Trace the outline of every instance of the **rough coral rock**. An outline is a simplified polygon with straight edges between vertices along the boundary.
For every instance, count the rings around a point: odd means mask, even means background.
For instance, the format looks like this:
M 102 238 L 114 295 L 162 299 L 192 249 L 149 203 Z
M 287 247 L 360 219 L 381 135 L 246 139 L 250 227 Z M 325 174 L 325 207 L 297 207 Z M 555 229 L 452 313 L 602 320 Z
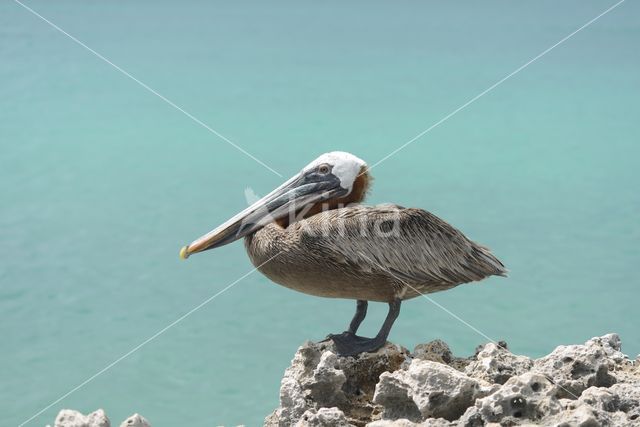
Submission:
M 450 427 L 455 425 L 455 423 L 446 420 L 442 418 L 430 418 L 420 423 L 416 423 L 406 419 L 392 420 L 380 420 L 372 422 L 367 424 L 367 427 Z
M 437 339 L 426 343 L 417 345 L 411 355 L 412 358 L 426 360 L 443 363 L 456 369 L 462 371 L 474 360 L 474 357 L 469 357 L 465 358 L 455 357 L 447 344 L 441 340 Z
M 331 408 L 309 409 L 302 416 L 295 425 L 295 427 L 350 427 L 351 425 L 342 411 L 336 407 Z
M 437 339 L 427 343 L 417 345 L 412 353 L 412 357 L 417 359 L 426 360 L 443 363 L 449 365 L 455 359 L 447 343 L 441 340 Z
M 618 397 L 615 401 L 615 409 L 624 412 L 629 420 L 635 422 L 640 426 L 640 382 L 636 382 L 635 384 L 619 383 L 609 388 L 609 391 Z M 638 378 L 640 381 L 640 374 Z
M 514 355 L 505 348 L 494 343 L 489 343 L 477 353 L 476 360 L 468 364 L 465 371 L 471 377 L 482 379 L 492 383 L 503 384 L 511 377 L 528 372 L 533 367 L 533 361 L 529 358 L 525 356 Z
M 618 359 L 617 354 L 612 356 L 610 344 L 613 340 L 605 339 L 615 334 L 589 340 L 583 345 L 559 346 L 550 354 L 534 362 L 533 370 L 548 376 L 558 385 L 558 398 L 577 399 L 584 390 L 591 386 L 602 387 L 609 387 L 616 383 L 616 379 L 610 373 Z M 617 338 L 619 351 L 619 338 Z
M 602 348 L 607 356 L 615 362 L 620 363 L 629 358 L 621 352 L 622 343 L 619 335 L 614 333 L 610 333 L 605 335 L 601 337 L 596 337 L 592 338 L 585 343 L 586 346 L 598 346 Z
M 55 427 L 110 427 L 110 421 L 103 410 L 100 409 L 87 415 L 84 415 L 78 411 L 65 409 L 60 411 L 57 416 L 55 422 Z M 136 413 L 125 420 L 120 424 L 120 427 L 151 427 L 148 421 L 142 416 Z
M 407 349 L 388 343 L 375 353 L 365 353 L 355 357 L 338 357 L 335 352 L 334 344 L 330 341 L 317 343 L 307 342 L 298 349 L 281 382 L 280 395 L 280 407 L 265 419 L 265 425 L 270 427 L 295 425 L 299 422 L 316 422 L 311 418 L 322 408 L 336 408 L 344 414 L 350 425 L 363 426 L 381 411 L 372 401 L 376 385 L 382 373 L 399 369 L 410 357 Z M 310 420 L 304 420 L 305 413 Z
M 142 416 L 139 414 L 135 413 L 135 414 L 131 416 L 121 423 L 120 427 L 151 427 L 149 422 Z
M 475 355 L 467 358 L 455 357 L 445 342 L 438 340 L 416 346 L 413 353 L 389 343 L 378 352 L 343 358 L 336 355 L 332 343 L 307 343 L 298 350 L 282 381 L 280 393 L 280 407 L 264 421 L 267 426 L 315 426 L 426 427 L 536 425 L 569 426 L 640 426 L 640 361 L 628 359 L 621 351 L 621 340 L 615 333 L 590 339 L 582 345 L 559 346 L 551 354 L 536 360 L 512 354 L 504 343 L 490 343 L 478 348 Z
M 59 412 L 55 420 L 55 427 L 110 427 L 110 422 L 103 409 L 100 409 L 87 415 L 86 415 L 74 410 L 64 409 Z
M 483 426 L 488 423 L 503 423 L 509 425 L 519 424 L 520 420 L 540 421 L 548 414 L 555 414 L 562 411 L 562 405 L 556 397 L 558 387 L 543 375 L 530 372 L 511 378 L 495 392 L 475 402 L 475 406 L 468 409 L 460 420 L 462 425 L 477 426 Z
M 490 393 L 492 388 L 490 384 L 468 376 L 445 364 L 426 360 L 414 359 L 406 370 L 398 370 L 392 373 L 386 372 L 381 375 L 374 397 L 373 402 L 381 405 L 384 409 L 383 417 L 393 419 L 404 417 L 414 421 L 423 421 L 429 418 L 443 418 L 450 421 L 459 418 L 476 399 Z

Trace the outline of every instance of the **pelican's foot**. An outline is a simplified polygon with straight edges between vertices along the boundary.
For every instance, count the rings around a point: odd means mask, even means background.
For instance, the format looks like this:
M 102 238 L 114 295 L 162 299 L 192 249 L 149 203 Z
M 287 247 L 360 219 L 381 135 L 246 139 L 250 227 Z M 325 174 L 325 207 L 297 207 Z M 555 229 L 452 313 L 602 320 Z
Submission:
M 386 340 L 378 337 L 373 338 L 369 338 L 358 336 L 351 332 L 346 331 L 340 334 L 330 334 L 326 339 L 330 339 L 334 342 L 338 356 L 354 356 L 364 352 L 374 352 L 384 346 Z

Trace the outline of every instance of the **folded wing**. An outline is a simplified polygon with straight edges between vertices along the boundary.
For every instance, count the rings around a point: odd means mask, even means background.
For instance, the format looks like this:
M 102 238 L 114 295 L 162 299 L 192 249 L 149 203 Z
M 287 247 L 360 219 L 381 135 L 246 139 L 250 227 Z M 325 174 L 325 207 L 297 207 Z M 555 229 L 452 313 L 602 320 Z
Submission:
M 331 210 L 315 215 L 308 219 L 310 225 L 301 235 L 310 251 L 316 247 L 335 263 L 343 263 L 364 274 L 386 275 L 392 280 L 414 287 L 422 293 L 449 288 L 458 284 L 481 280 L 492 275 L 506 275 L 506 268 L 487 248 L 470 240 L 461 232 L 436 216 L 422 209 L 404 208 L 393 205 L 355 206 Z

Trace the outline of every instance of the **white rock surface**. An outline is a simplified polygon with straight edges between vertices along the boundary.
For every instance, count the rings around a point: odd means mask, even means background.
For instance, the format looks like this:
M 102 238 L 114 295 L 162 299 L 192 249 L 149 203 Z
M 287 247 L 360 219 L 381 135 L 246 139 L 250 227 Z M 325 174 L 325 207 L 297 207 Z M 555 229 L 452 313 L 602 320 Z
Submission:
M 295 425 L 295 427 L 350 427 L 351 425 L 342 411 L 336 407 L 330 408 L 321 408 L 318 410 L 314 409 L 310 409 L 305 412 Z
M 488 423 L 502 423 L 508 425 L 518 425 L 523 419 L 539 423 L 546 415 L 560 413 L 563 409 L 561 403 L 556 397 L 557 387 L 543 375 L 529 372 L 518 376 L 512 377 L 494 393 L 476 401 L 474 406 L 468 409 L 462 417 L 460 421 L 462 425 L 484 425 Z
M 591 386 L 604 387 L 610 387 L 618 381 L 610 373 L 616 363 L 621 363 L 618 355 L 620 347 L 619 337 L 615 334 L 618 344 L 616 351 L 611 346 L 614 334 L 610 334 L 603 337 L 594 338 L 581 345 L 559 346 L 550 354 L 534 362 L 533 370 L 549 377 L 558 385 L 558 398 L 577 399 L 584 390 Z
M 635 422 L 640 426 L 640 383 L 636 382 L 635 384 L 622 383 L 616 384 L 608 389 L 609 391 L 617 396 L 615 409 L 619 410 L 625 413 L 630 420 Z
M 55 420 L 55 427 L 110 427 L 110 422 L 104 411 L 101 409 L 86 415 L 74 410 L 64 409 L 59 412 Z
M 474 356 L 467 358 L 454 357 L 447 344 L 439 340 L 416 346 L 413 355 L 390 344 L 378 353 L 345 358 L 336 357 L 330 344 L 306 344 L 298 350 L 282 381 L 280 407 L 264 421 L 267 426 L 347 425 L 361 427 L 461 427 L 522 425 L 577 426 L 640 426 L 640 362 L 629 360 L 621 351 L 621 340 L 615 333 L 591 339 L 581 345 L 560 346 L 547 356 L 535 360 L 509 352 L 505 344 L 490 343 L 479 348 Z
M 365 426 L 370 427 L 448 427 L 455 426 L 456 424 L 441 418 L 430 418 L 420 423 L 416 423 L 406 419 L 392 420 L 380 420 L 369 423 Z
M 121 423 L 120 427 L 151 427 L 149 422 L 142 416 L 139 414 L 135 413 L 135 414 L 131 416 Z
M 103 410 L 101 409 L 87 415 L 84 415 L 78 411 L 65 409 L 59 412 L 55 421 L 55 427 L 110 427 L 110 421 Z M 120 424 L 120 427 L 151 427 L 148 421 L 142 416 L 136 413 L 125 420 Z
M 409 358 L 408 350 L 390 343 L 375 353 L 367 353 L 354 357 L 337 357 L 331 341 L 319 343 L 307 342 L 298 349 L 281 382 L 280 395 L 280 406 L 265 419 L 265 426 L 274 427 L 290 427 L 302 421 L 310 425 L 322 417 L 326 418 L 330 415 L 336 424 L 343 421 L 336 411 L 340 411 L 344 416 L 348 425 L 363 425 L 380 414 L 373 413 L 381 409 L 371 402 L 380 373 L 398 370 Z M 322 408 L 336 409 L 330 414 L 321 413 Z
M 533 367 L 533 361 L 529 358 L 525 356 L 514 355 L 507 350 L 498 346 L 494 343 L 487 343 L 477 355 L 477 359 L 469 364 L 465 370 L 466 374 L 472 377 L 482 379 L 492 383 L 503 384 L 510 378 L 527 372 Z
M 373 402 L 380 405 L 384 408 L 383 417 L 389 419 L 406 418 L 412 421 L 423 421 L 429 418 L 443 418 L 450 421 L 459 418 L 476 399 L 490 393 L 492 389 L 491 384 L 468 376 L 449 366 L 436 362 L 418 359 L 414 359 L 406 370 L 401 369 L 391 373 L 387 371 L 381 375 L 375 393 Z

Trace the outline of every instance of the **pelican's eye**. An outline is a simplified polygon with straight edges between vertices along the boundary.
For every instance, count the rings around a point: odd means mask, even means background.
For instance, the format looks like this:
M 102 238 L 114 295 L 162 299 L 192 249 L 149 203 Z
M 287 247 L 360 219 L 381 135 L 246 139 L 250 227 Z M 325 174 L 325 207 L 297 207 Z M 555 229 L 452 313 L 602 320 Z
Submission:
M 327 164 L 323 164 L 318 167 L 318 172 L 321 174 L 325 175 L 329 173 L 331 169 L 329 165 Z

